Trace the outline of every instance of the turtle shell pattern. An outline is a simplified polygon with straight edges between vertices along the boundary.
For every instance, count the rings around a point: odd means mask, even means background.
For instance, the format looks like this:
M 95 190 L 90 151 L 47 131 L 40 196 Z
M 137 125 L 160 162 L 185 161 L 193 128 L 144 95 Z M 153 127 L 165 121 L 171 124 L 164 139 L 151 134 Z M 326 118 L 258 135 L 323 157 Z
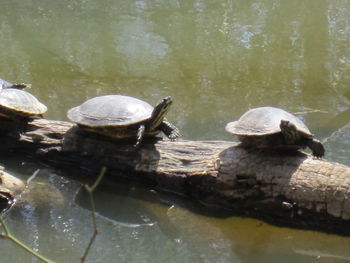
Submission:
M 47 107 L 36 99 L 33 95 L 25 91 L 17 89 L 7 88 L 9 89 L 2 89 L 0 92 L 0 110 L 7 111 L 7 112 L 23 116 L 29 116 L 38 115 L 42 114 L 47 111 Z
M 297 129 L 303 136 L 308 137 L 314 137 L 310 131 L 302 121 L 295 116 L 288 112 L 278 108 L 272 107 L 258 107 L 250 110 L 243 114 L 238 121 L 231 122 L 226 125 L 226 131 L 235 135 L 240 136 L 262 136 L 269 135 L 281 132 L 280 126 L 281 120 L 287 120 L 296 125 Z
M 133 97 L 122 95 L 105 95 L 90 99 L 79 106 L 73 108 L 68 111 L 67 115 L 69 119 L 79 124 L 90 127 L 99 127 L 122 126 L 127 126 L 139 123 L 148 120 L 151 116 L 153 109 L 153 107 L 148 103 Z

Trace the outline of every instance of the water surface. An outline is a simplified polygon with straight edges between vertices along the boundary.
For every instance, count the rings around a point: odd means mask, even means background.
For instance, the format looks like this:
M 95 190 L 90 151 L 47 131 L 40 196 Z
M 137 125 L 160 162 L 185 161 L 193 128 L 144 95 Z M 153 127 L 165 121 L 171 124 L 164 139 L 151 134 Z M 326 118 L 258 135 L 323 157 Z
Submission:
M 328 152 L 326 158 L 350 165 L 350 129 L 347 125 L 350 121 L 350 3 L 345 0 L 315 0 L 303 1 L 263 0 L 259 1 L 159 0 L 120 1 L 96 0 L 58 1 L 26 0 L 0 1 L 0 76 L 10 81 L 32 83 L 31 92 L 48 106 L 47 118 L 66 120 L 66 110 L 94 96 L 115 93 L 127 94 L 141 98 L 155 104 L 165 96 L 172 95 L 174 103 L 168 118 L 180 128 L 185 139 L 234 139 L 223 130 L 225 123 L 238 117 L 249 108 L 260 106 L 277 106 L 292 112 L 305 121 L 318 138 L 324 141 Z M 117 183 L 114 190 L 101 187 L 96 196 L 100 231 L 88 262 L 349 262 L 350 239 L 316 232 L 274 227 L 256 220 L 225 216 L 217 217 L 204 213 L 205 209 L 194 204 L 136 186 Z M 58 262 L 78 262 L 92 233 L 90 213 L 83 195 L 77 195 L 80 185 L 65 173 L 14 157 L 1 163 L 17 175 L 27 179 L 38 167 L 42 169 L 37 179 L 38 185 L 46 185 L 54 195 L 46 200 L 31 197 L 7 215 L 10 226 L 20 238 L 36 249 Z M 2 259 L 7 262 L 37 262 L 3 239 L 1 247 Z

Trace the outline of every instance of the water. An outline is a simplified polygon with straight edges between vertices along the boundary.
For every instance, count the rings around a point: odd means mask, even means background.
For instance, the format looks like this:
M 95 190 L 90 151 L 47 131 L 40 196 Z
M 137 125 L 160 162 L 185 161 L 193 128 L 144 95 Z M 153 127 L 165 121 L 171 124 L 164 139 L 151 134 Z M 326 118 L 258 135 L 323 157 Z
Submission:
M 249 108 L 269 105 L 281 107 L 296 114 L 305 121 L 316 136 L 325 141 L 329 159 L 350 165 L 349 135 L 350 109 L 350 4 L 345 0 L 310 0 L 212 1 L 206 0 L 138 1 L 86 0 L 70 1 L 14 0 L 0 2 L 0 76 L 10 81 L 32 83 L 31 92 L 48 106 L 47 118 L 66 120 L 66 110 L 94 96 L 113 93 L 129 94 L 146 100 L 154 104 L 167 95 L 173 96 L 174 104 L 168 118 L 180 128 L 185 139 L 232 139 L 223 129 L 226 122 L 237 118 Z M 161 195 L 150 190 L 126 184 L 117 184 L 115 190 L 102 188 L 96 195 L 100 231 L 88 262 L 346 262 L 350 260 L 349 248 L 350 238 L 312 232 L 273 227 L 256 220 L 231 217 L 217 217 L 203 213 L 204 209 L 186 201 Z M 84 196 L 76 195 L 80 183 L 66 177 L 73 175 L 43 167 L 37 182 L 49 183 L 61 201 L 56 203 L 48 198 L 47 202 L 36 205 L 35 198 L 7 214 L 10 226 L 22 240 L 57 262 L 78 262 L 92 233 L 90 215 Z M 17 175 L 27 179 L 40 165 L 14 157 L 2 161 L 5 166 Z M 37 262 L 6 241 L 2 241 L 2 259 L 6 262 Z

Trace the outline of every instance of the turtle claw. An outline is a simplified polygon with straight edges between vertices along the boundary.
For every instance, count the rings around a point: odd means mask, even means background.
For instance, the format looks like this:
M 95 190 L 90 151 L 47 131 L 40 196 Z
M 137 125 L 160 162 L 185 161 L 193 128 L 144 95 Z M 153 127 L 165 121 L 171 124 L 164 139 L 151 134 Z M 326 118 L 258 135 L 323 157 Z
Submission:
M 314 138 L 310 139 L 305 144 L 311 149 L 313 156 L 319 159 L 323 157 L 325 153 L 325 149 L 321 142 L 318 140 Z
M 169 122 L 165 120 L 166 121 L 163 121 L 160 127 L 163 132 L 169 139 L 173 141 L 175 140 L 181 135 L 179 130 L 176 126 Z
M 173 141 L 177 139 L 180 135 L 179 131 L 178 130 L 174 130 L 168 137 L 169 139 Z

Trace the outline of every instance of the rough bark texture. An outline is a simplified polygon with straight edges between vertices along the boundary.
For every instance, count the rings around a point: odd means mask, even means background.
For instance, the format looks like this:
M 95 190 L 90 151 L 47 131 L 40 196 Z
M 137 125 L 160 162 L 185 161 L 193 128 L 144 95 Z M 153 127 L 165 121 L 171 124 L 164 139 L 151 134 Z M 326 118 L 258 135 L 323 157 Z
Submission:
M 108 166 L 109 176 L 117 176 L 146 182 L 163 190 L 198 199 L 206 203 L 231 209 L 234 213 L 262 218 L 277 224 L 330 231 L 350 235 L 350 167 L 320 159 L 298 152 L 281 153 L 273 152 L 268 153 L 244 149 L 231 142 L 223 141 L 187 141 L 181 140 L 173 142 L 159 140 L 145 142 L 137 149 L 132 146 L 133 142 L 129 143 L 114 141 L 96 135 L 89 135 L 81 131 L 71 123 L 67 122 L 38 119 L 30 123 L 18 140 L 3 136 L 1 140 L 2 149 L 25 153 L 60 166 L 74 166 L 95 172 L 102 166 Z
M 18 195 L 22 193 L 25 188 L 25 184 L 19 179 L 2 170 L 0 170 L 0 200 L 3 196 L 7 200 Z

